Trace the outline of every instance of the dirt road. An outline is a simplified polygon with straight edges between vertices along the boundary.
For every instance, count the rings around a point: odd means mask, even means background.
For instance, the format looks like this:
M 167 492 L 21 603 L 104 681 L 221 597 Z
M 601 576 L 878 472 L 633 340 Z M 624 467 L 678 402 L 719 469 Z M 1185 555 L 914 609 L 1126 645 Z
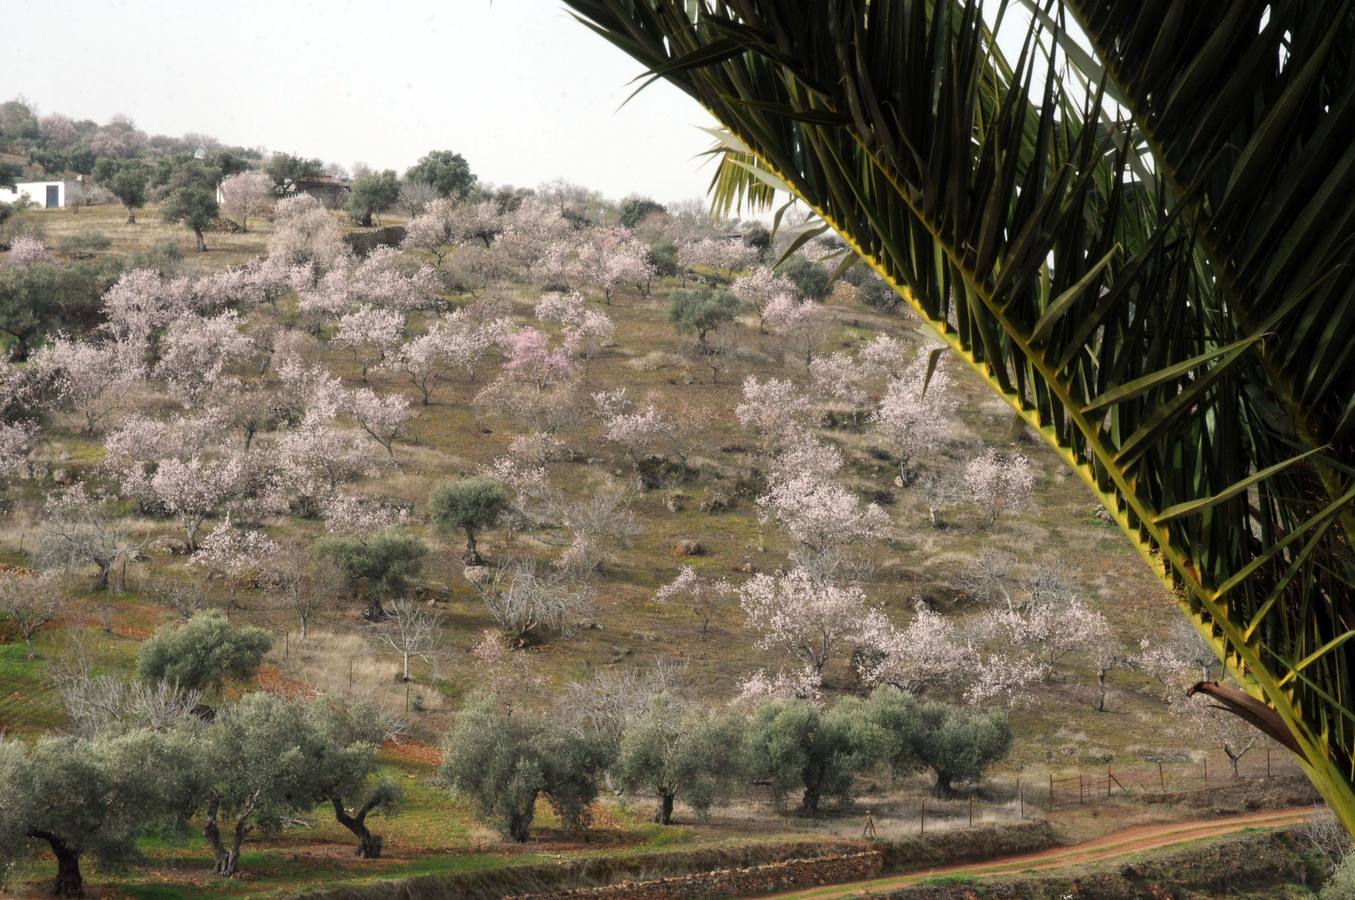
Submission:
M 773 895 L 786 898 L 837 898 L 863 896 L 913 885 L 934 877 L 950 875 L 978 878 L 1017 874 L 1093 863 L 1129 854 L 1226 835 L 1249 829 L 1279 827 L 1299 823 L 1321 810 L 1320 806 L 1260 812 L 1215 819 L 1193 820 L 1128 828 L 1084 843 L 1017 856 L 999 858 L 976 863 L 939 867 L 867 881 L 833 885 Z

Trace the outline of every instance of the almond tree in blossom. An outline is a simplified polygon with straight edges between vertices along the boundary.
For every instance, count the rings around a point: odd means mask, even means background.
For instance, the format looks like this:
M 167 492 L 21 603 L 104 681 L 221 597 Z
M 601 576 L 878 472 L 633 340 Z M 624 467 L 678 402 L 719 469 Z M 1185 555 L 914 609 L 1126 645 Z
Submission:
M 394 506 L 372 498 L 335 492 L 324 501 L 320 511 L 326 532 L 341 536 L 364 538 L 390 528 L 403 527 L 409 524 L 410 512 L 408 508 Z
M 736 238 L 704 238 L 680 243 L 678 249 L 678 263 L 685 270 L 705 269 L 718 280 L 728 282 L 739 272 L 749 268 L 757 263 L 758 253 L 756 249 L 748 246 Z
M 343 240 L 343 228 L 339 220 L 316 199 L 307 194 L 297 194 L 278 201 L 274 213 L 274 230 L 268 242 L 268 258 L 273 265 L 289 268 L 309 263 L 315 275 L 320 276 L 350 259 L 351 252 Z
M 239 315 L 232 310 L 211 318 L 192 316 L 181 318 L 170 325 L 161 340 L 161 358 L 154 371 L 155 376 L 165 381 L 172 394 L 188 407 L 196 407 L 230 389 L 235 382 L 227 378 L 226 372 L 232 366 L 238 366 L 255 353 L 256 347 L 251 338 L 240 330 Z
M 0 422 L 0 477 L 13 478 L 22 477 L 28 473 L 30 468 L 29 458 L 35 445 L 38 429 L 33 423 L 23 422 Z
M 93 590 L 102 591 L 109 587 L 110 577 L 117 565 L 135 557 L 139 547 L 130 541 L 121 524 L 106 508 L 101 499 L 89 493 L 82 481 L 48 495 L 42 510 L 39 541 L 34 556 L 39 566 L 72 571 L 93 565 L 96 571 Z
M 409 401 L 400 395 L 379 395 L 368 388 L 361 388 L 348 394 L 344 407 L 345 410 L 361 428 L 385 449 L 390 460 L 394 460 L 393 443 L 400 438 L 409 419 Z
M 901 343 L 894 337 L 881 333 L 861 347 L 857 354 L 857 358 L 865 375 L 886 380 L 903 377 L 912 361 Z
M 857 669 L 863 683 L 869 686 L 888 684 L 915 695 L 957 687 L 971 680 L 979 665 L 979 654 L 973 644 L 953 622 L 919 601 L 915 605 L 915 616 L 902 628 L 892 626 L 880 632 L 878 642 L 858 658 Z
M 383 363 L 391 352 L 398 348 L 403 340 L 406 322 L 403 313 L 393 310 L 364 305 L 353 311 L 345 314 L 339 320 L 338 329 L 332 339 L 334 345 L 348 348 L 361 369 L 361 378 L 365 383 L 370 369 Z
M 783 294 L 776 297 L 764 308 L 762 318 L 766 325 L 782 337 L 791 355 L 802 363 L 807 370 L 827 341 L 829 334 L 829 321 L 824 308 L 818 303 Z
M 831 658 L 849 645 L 862 644 L 873 646 L 879 643 L 879 635 L 888 628 L 888 619 L 868 602 L 860 586 L 827 583 L 814 578 L 806 569 L 798 567 L 783 575 L 757 574 L 738 588 L 739 600 L 749 625 L 759 636 L 757 647 L 783 652 L 820 675 Z
M 341 485 L 372 474 L 378 468 L 367 449 L 369 445 L 357 430 L 339 427 L 330 420 L 308 416 L 298 428 L 286 432 L 277 439 L 274 452 L 279 472 L 280 486 L 292 495 L 294 507 L 303 515 L 312 514 L 324 506 Z
M 535 316 L 542 321 L 552 321 L 560 323 L 566 351 L 582 359 L 585 375 L 592 358 L 603 349 L 611 345 L 614 334 L 614 325 L 610 317 L 599 310 L 588 308 L 582 295 L 577 292 L 551 292 L 543 295 L 535 309 Z
M 775 299 L 782 296 L 794 299 L 799 294 L 795 284 L 786 276 L 775 272 L 767 266 L 759 265 L 738 276 L 731 284 L 731 290 L 736 297 L 750 308 L 755 309 L 759 317 L 759 333 L 765 332 L 766 316 L 766 309 Z
M 684 566 L 675 579 L 662 587 L 655 593 L 655 602 L 680 605 L 692 613 L 700 620 L 703 638 L 708 632 L 710 619 L 732 603 L 735 593 L 733 585 L 726 580 L 708 578 L 700 575 L 690 566 Z
M 987 526 L 993 525 L 1004 512 L 1019 512 L 1029 507 L 1032 501 L 1035 477 L 1028 460 L 1020 452 L 1006 455 L 990 448 L 970 461 L 965 468 L 964 481 L 970 501 L 983 511 Z
M 833 549 L 882 537 L 889 523 L 888 515 L 875 503 L 864 504 L 853 494 L 840 484 L 813 474 L 787 473 L 771 477 L 767 493 L 757 500 L 763 521 L 773 520 L 814 556 L 821 556 Z
M 936 366 L 927 381 L 928 356 L 921 352 L 902 376 L 890 380 L 879 406 L 869 419 L 874 435 L 885 444 L 898 460 L 900 485 L 910 485 L 917 476 L 916 463 L 919 458 L 939 450 L 948 438 L 954 410 L 957 404 L 949 377 L 942 367 Z
M 1227 677 L 1213 650 L 1187 622 L 1177 621 L 1166 637 L 1159 640 L 1143 638 L 1138 653 L 1132 659 L 1132 665 L 1158 682 L 1161 688 L 1161 698 L 1187 735 L 1222 749 L 1230 762 L 1233 778 L 1238 777 L 1240 760 L 1261 740 L 1261 732 L 1234 714 L 1220 707 L 1205 694 L 1193 692 L 1192 687 L 1201 681 L 1224 681 Z
M 1009 607 L 1000 607 L 986 615 L 983 627 L 1014 652 L 1027 655 L 1039 672 L 1041 681 L 1049 682 L 1067 657 L 1077 654 L 1090 654 L 1110 637 L 1110 626 L 1104 615 L 1092 609 L 1078 593 L 1059 579 L 1050 578 L 1029 583 L 1023 600 Z
M 867 401 L 867 395 L 863 385 L 863 367 L 860 362 L 845 351 L 814 357 L 809 366 L 810 379 L 816 393 L 829 402 L 855 409 L 864 406 Z
M 221 209 L 227 215 L 239 219 L 242 230 L 247 231 L 249 216 L 260 217 L 273 209 L 277 201 L 272 178 L 260 170 L 250 170 L 229 176 L 222 180 L 218 189 L 221 195 Z
M 645 457 L 671 451 L 685 464 L 688 458 L 686 437 L 692 433 L 693 422 L 679 419 L 660 410 L 654 399 L 649 399 L 642 403 L 634 403 L 626 397 L 626 388 L 596 393 L 593 397 L 595 408 L 603 423 L 605 440 L 622 446 L 633 465 L 639 468 Z
M 770 676 L 765 669 L 760 669 L 741 682 L 733 704 L 746 710 L 752 711 L 768 703 L 789 700 L 802 700 L 817 704 L 820 700 L 822 688 L 822 675 L 811 666 L 779 671 Z
M 762 381 L 751 375 L 745 379 L 742 389 L 743 401 L 736 406 L 735 415 L 740 425 L 754 434 L 765 450 L 770 451 L 782 445 L 808 428 L 816 415 L 809 400 L 802 388 L 787 380 L 772 378 Z
M 617 289 L 624 284 L 635 285 L 642 294 L 647 296 L 649 283 L 656 274 L 648 255 L 648 248 L 625 227 L 591 228 L 577 248 L 576 270 L 581 280 L 602 290 L 605 302 L 610 305 Z
M 32 235 L 21 235 L 12 240 L 6 260 L 8 265 L 17 267 L 38 264 L 52 265 L 56 263 L 56 258 L 39 237 Z
M 198 533 L 207 519 L 225 508 L 227 503 L 246 494 L 249 489 L 249 474 L 246 462 L 240 454 L 229 454 L 223 457 L 193 457 L 183 460 L 171 457 L 160 460 L 147 485 L 151 494 L 167 512 L 177 518 L 184 529 L 187 549 L 192 553 L 198 550 Z
M 229 605 L 235 608 L 237 587 L 262 573 L 281 548 L 261 531 L 237 528 L 233 526 L 229 512 L 202 541 L 189 563 L 225 578 L 229 586 Z
M 141 361 L 124 352 L 125 348 L 115 344 L 98 344 L 57 336 L 50 344 L 34 353 L 30 361 L 30 369 L 41 374 L 48 381 L 56 402 L 74 410 L 82 418 L 82 431 L 87 434 L 95 433 L 107 417 L 117 411 L 125 399 L 128 388 L 142 377 Z

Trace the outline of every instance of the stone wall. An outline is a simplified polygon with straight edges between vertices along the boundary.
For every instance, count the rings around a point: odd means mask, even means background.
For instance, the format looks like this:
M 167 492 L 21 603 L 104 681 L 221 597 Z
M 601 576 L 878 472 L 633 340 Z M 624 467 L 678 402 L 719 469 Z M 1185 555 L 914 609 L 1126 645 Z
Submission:
M 520 895 L 516 900 L 561 900 L 568 898 L 610 898 L 614 900 L 691 900 L 709 897 L 742 897 L 819 885 L 835 884 L 874 878 L 882 874 L 884 854 L 878 849 L 852 854 L 806 859 L 795 859 L 749 867 L 717 870 L 642 882 L 625 881 L 605 886 L 550 893 Z

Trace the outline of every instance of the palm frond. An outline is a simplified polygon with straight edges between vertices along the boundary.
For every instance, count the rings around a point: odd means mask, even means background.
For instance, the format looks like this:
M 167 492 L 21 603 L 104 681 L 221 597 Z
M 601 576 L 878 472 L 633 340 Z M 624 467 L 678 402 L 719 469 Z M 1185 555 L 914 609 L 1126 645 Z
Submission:
M 1174 0 L 1047 0 L 1014 60 L 1001 54 L 975 0 L 566 0 L 590 27 L 704 104 L 747 151 L 715 188 L 723 203 L 780 182 L 830 224 L 1061 456 L 1093 491 L 1252 695 L 1268 703 L 1316 784 L 1349 827 L 1355 828 L 1355 724 L 1351 691 L 1355 515 L 1355 313 L 1350 265 L 1355 241 L 1355 72 L 1351 72 L 1355 25 L 1350 2 L 1303 0 L 1287 5 L 1235 0 L 1190 5 Z M 1083 26 L 1094 50 L 1076 68 L 1081 81 L 1064 84 L 1067 15 Z

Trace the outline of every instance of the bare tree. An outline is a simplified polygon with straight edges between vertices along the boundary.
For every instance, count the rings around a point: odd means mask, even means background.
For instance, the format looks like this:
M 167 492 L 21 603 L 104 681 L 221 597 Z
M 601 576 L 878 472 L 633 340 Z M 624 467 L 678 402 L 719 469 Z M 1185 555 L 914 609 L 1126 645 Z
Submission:
M 35 556 L 40 565 L 69 571 L 93 564 L 97 570 L 93 587 L 97 592 L 107 589 L 116 565 L 136 556 L 139 547 L 130 542 L 117 520 L 110 516 L 95 499 L 89 496 L 81 482 L 49 498 L 44 508 L 41 537 Z M 120 574 L 118 588 L 123 587 Z
M 542 574 L 532 560 L 524 560 L 501 566 L 479 587 L 485 605 L 504 634 L 522 643 L 536 639 L 544 630 L 567 635 L 591 613 L 594 593 L 587 588 L 570 582 L 555 573 Z
M 387 646 L 402 657 L 402 681 L 410 681 L 410 661 L 416 658 L 430 662 L 436 657 L 436 640 L 442 619 L 440 615 L 409 599 L 400 599 L 386 606 L 386 618 L 369 625 L 371 632 L 378 643 Z

